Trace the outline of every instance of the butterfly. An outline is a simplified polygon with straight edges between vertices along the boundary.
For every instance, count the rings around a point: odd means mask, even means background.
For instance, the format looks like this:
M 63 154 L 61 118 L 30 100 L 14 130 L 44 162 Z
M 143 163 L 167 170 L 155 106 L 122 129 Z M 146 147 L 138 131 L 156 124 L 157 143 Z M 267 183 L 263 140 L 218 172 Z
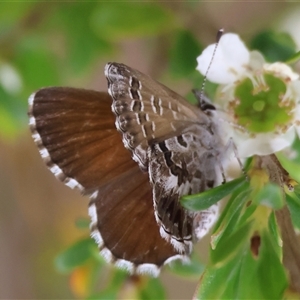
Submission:
M 184 195 L 199 193 L 218 184 L 220 180 L 218 166 L 223 157 L 224 145 L 219 124 L 213 105 L 205 105 L 200 108 L 191 104 L 175 92 L 144 74 L 123 64 L 115 63 L 108 63 L 105 68 L 105 74 L 108 84 L 108 93 L 67 87 L 54 87 L 44 88 L 31 95 L 29 99 L 29 123 L 33 138 L 45 163 L 53 174 L 66 185 L 90 197 L 89 210 L 91 235 L 97 243 L 101 254 L 109 262 L 132 273 L 139 274 L 147 273 L 157 277 L 162 266 L 176 259 L 186 260 L 193 248 L 193 244 L 204 236 L 215 221 L 218 211 L 217 204 L 201 212 L 189 212 L 181 206 L 179 200 Z

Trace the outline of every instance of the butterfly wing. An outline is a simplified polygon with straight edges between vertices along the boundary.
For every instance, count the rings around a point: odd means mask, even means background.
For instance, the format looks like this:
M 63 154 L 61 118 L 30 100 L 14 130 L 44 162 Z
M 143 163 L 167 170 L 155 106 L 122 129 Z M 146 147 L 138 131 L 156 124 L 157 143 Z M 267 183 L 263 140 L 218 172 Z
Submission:
M 112 109 L 116 115 L 116 126 L 123 136 L 123 142 L 126 148 L 132 152 L 133 159 L 138 162 L 141 169 L 148 170 L 153 189 L 153 196 L 156 220 L 160 226 L 161 235 L 173 244 L 176 250 L 182 253 L 191 253 L 193 240 L 200 238 L 216 218 L 217 210 L 215 206 L 209 210 L 195 214 L 189 213 L 179 204 L 180 196 L 200 192 L 215 185 L 218 177 L 215 169 L 216 161 L 222 147 L 222 143 L 218 136 L 214 136 L 215 132 L 214 123 L 211 117 L 196 107 L 190 104 L 183 98 L 171 90 L 138 71 L 122 64 L 114 63 L 108 63 L 104 71 L 108 81 L 108 90 L 113 99 Z
M 168 139 L 152 146 L 150 151 L 152 159 L 149 162 L 149 171 L 153 188 L 153 196 L 155 211 L 155 216 L 160 228 L 161 235 L 175 247 L 175 249 L 182 253 L 190 253 L 194 242 L 204 236 L 209 230 L 216 220 L 218 211 L 218 206 L 214 205 L 207 209 L 197 213 L 189 212 L 182 207 L 179 200 L 184 195 L 195 194 L 215 186 L 219 180 L 216 168 L 217 163 L 214 150 L 210 148 L 209 141 L 213 137 L 203 128 L 196 125 L 187 133 L 183 133 L 180 136 Z
M 181 134 L 184 131 L 188 131 L 189 127 L 196 123 L 208 123 L 207 117 L 201 110 L 190 104 L 178 94 L 144 74 L 136 70 L 122 64 L 114 63 L 108 63 L 105 68 L 105 74 L 108 81 L 108 90 L 113 100 L 112 108 L 116 116 L 116 123 L 117 129 L 122 133 L 124 146 L 132 152 L 133 159 L 139 163 L 141 169 L 147 170 L 148 165 L 147 150 L 149 146 L 153 144 Z
M 172 259 L 182 257 L 171 245 L 161 238 L 157 224 L 154 217 L 150 183 L 147 174 L 143 174 L 135 162 L 131 159 L 130 154 L 124 147 L 120 135 L 115 128 L 115 117 L 111 110 L 111 97 L 106 93 L 80 89 L 52 87 L 39 90 L 29 98 L 29 112 L 32 135 L 46 164 L 56 177 L 72 188 L 76 188 L 91 198 L 89 212 L 92 218 L 91 228 L 93 236 L 96 240 L 101 252 L 107 260 L 131 271 L 140 273 L 149 272 L 157 275 L 161 266 Z

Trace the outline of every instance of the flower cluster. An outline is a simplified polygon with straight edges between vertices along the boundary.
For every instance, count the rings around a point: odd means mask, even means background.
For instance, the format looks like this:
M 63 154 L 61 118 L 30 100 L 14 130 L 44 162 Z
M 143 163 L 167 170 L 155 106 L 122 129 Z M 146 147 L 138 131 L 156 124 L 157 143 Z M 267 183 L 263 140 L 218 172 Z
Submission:
M 249 51 L 237 34 L 227 33 L 222 36 L 207 76 L 209 81 L 219 84 L 216 95 L 215 102 L 221 113 L 220 122 L 224 123 L 228 137 L 232 137 L 240 157 L 248 157 L 254 155 L 267 155 L 281 150 L 291 145 L 296 135 L 300 136 L 300 82 L 299 77 L 287 64 L 280 62 L 270 64 L 266 62 L 262 54 L 257 51 Z M 209 45 L 197 59 L 198 63 L 197 69 L 204 75 L 212 58 L 215 45 Z

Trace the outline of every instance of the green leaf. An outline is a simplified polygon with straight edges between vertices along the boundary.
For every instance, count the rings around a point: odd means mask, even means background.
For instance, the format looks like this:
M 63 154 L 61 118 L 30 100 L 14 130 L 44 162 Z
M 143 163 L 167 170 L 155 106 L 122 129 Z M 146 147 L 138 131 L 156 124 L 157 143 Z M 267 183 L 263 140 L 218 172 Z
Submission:
M 258 204 L 264 205 L 270 207 L 274 209 L 279 209 L 283 207 L 285 203 L 284 196 L 281 188 L 277 185 L 272 183 L 268 183 L 257 193 L 256 193 L 254 198 L 253 200 L 255 204 L 260 205 Z
M 75 268 L 84 264 L 88 259 L 93 257 L 94 253 L 97 248 L 95 243 L 91 238 L 87 238 L 79 241 L 58 255 L 55 260 L 55 264 L 57 268 L 60 272 L 69 272 L 73 270 Z
M 199 194 L 185 196 L 180 199 L 181 203 L 186 209 L 197 211 L 209 208 L 212 205 L 216 203 L 231 193 L 235 191 L 235 190 L 246 182 L 245 177 L 242 177 L 231 181 L 209 190 L 203 192 Z
M 165 291 L 163 286 L 160 280 L 156 278 L 149 278 L 145 286 L 142 287 L 139 291 L 140 299 L 143 300 L 150 300 L 155 299 L 160 300 L 166 299 Z
M 297 52 L 286 60 L 286 63 L 289 64 L 293 64 L 299 61 L 300 59 L 300 51 Z
M 204 269 L 204 265 L 200 261 L 195 252 L 190 256 L 190 261 L 186 263 L 180 260 L 177 260 L 170 263 L 169 266 L 170 271 L 175 274 L 184 277 L 195 277 L 199 278 L 199 276 L 203 273 Z
M 128 279 L 129 277 L 128 273 L 122 270 L 118 269 L 113 269 L 111 273 L 111 278 L 109 278 L 108 284 L 109 285 L 105 287 L 105 289 L 100 292 L 93 294 L 86 299 L 91 300 L 104 300 L 109 299 L 113 300 L 116 299 L 120 299 L 119 295 L 122 288 Z M 98 285 L 98 280 L 97 283 Z
M 275 252 L 276 252 L 278 257 L 281 257 L 282 249 L 282 241 L 280 232 L 279 228 L 277 224 L 276 216 L 274 211 L 270 214 L 269 218 L 268 227 L 270 234 L 270 236 L 273 242 L 273 248 Z
M 122 284 L 123 284 L 125 280 L 127 280 L 130 276 L 126 271 L 121 269 L 116 269 L 115 267 L 113 274 L 113 276 L 110 281 L 110 288 L 112 289 L 116 289 L 120 288 Z
M 174 27 L 174 17 L 171 11 L 165 8 L 164 6 L 157 3 L 137 2 L 118 2 L 117 4 L 113 2 L 106 2 L 104 3 L 99 3 L 93 13 L 91 20 L 91 26 L 100 37 L 104 37 L 110 40 L 123 39 L 129 37 L 143 36 L 157 34 L 161 34 Z
M 171 49 L 169 61 L 170 71 L 174 78 L 185 78 L 195 72 L 197 64 L 196 58 L 199 56 L 202 50 L 197 40 L 190 31 L 182 30 L 176 33 L 175 38 L 174 44 Z
M 264 31 L 259 34 L 252 40 L 251 44 L 251 48 L 258 50 L 264 54 L 268 61 L 272 62 L 281 61 L 285 61 L 291 57 L 295 53 L 296 49 L 296 44 L 288 33 L 268 31 Z
M 236 252 L 240 251 L 240 249 L 250 238 L 250 232 L 252 223 L 248 222 L 236 230 L 231 235 L 224 238 L 220 241 L 219 242 L 217 246 L 214 250 L 211 250 L 211 260 L 213 264 L 222 263 L 236 255 Z
M 276 251 L 274 251 L 274 246 L 272 241 L 272 237 L 269 232 L 263 231 L 260 236 L 261 238 L 258 257 L 254 257 L 250 251 L 250 247 L 246 247 L 240 262 L 240 272 L 237 279 L 236 285 L 238 288 L 236 291 L 236 299 L 281 299 L 284 291 L 287 286 L 287 280 L 283 266 Z
M 276 156 L 280 162 L 283 168 L 287 170 L 291 178 L 292 178 L 298 182 L 300 182 L 300 175 L 299 168 L 300 170 L 299 154 L 298 155 L 295 159 L 295 160 L 288 158 L 282 153 L 278 152 L 277 154 L 276 152 Z M 300 149 L 296 149 L 299 151 L 300 154 Z
M 204 273 L 202 278 L 199 284 L 199 288 L 197 292 L 197 298 L 195 297 L 193 298 L 200 299 L 208 299 L 212 300 L 217 299 L 217 300 L 222 299 L 222 296 L 227 288 L 227 290 L 233 289 L 232 285 L 236 285 L 232 278 L 234 274 L 235 270 L 237 266 L 236 262 L 232 260 L 225 266 L 218 268 L 212 266 L 208 267 Z M 231 270 L 231 272 L 228 271 Z
M 244 247 L 240 247 L 235 256 L 224 264 L 218 266 L 209 266 L 204 273 L 201 283 L 199 284 L 198 299 L 275 299 L 282 299 L 283 293 L 287 286 L 287 279 L 284 268 L 276 252 L 273 247 L 272 237 L 268 231 L 261 232 L 261 241 L 259 249 L 258 257 L 254 257 L 250 249 L 250 241 L 244 238 Z
M 288 286 L 287 276 L 283 265 L 274 248 L 274 243 L 272 240 L 271 236 L 268 232 L 264 231 L 261 236 L 261 244 L 257 270 L 258 282 L 264 299 L 281 299 L 283 295 L 284 291 Z
M 293 155 L 292 157 L 289 157 L 289 160 L 298 163 L 296 164 L 300 164 L 300 139 L 297 134 L 292 145 Z M 281 152 L 279 152 L 279 154 L 284 154 Z
M 218 220 L 213 233 L 211 237 L 211 245 L 214 250 L 222 239 L 225 239 L 234 232 L 237 224 L 241 226 L 246 223 L 248 218 L 255 209 L 255 205 L 251 205 L 247 207 L 244 213 L 242 211 L 246 205 L 246 201 L 248 201 L 249 197 L 250 189 L 244 189 L 238 193 L 234 194 L 228 202 L 224 210 Z
M 286 194 L 286 199 L 287 203 L 291 216 L 292 221 L 294 226 L 298 229 L 300 229 L 300 197 L 296 193 L 294 194 L 290 193 L 292 194 Z

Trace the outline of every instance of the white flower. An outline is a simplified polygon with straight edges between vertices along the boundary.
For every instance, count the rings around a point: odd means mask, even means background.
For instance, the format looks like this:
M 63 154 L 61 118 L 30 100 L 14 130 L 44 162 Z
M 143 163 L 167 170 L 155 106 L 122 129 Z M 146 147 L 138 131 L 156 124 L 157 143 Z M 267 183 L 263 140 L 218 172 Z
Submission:
M 207 79 L 213 82 L 221 84 L 227 84 L 235 81 L 244 73 L 247 66 L 250 58 L 250 54 L 248 50 L 240 39 L 238 35 L 230 33 L 225 33 L 221 38 L 211 66 L 207 75 Z M 207 47 L 197 59 L 198 64 L 197 69 L 204 75 L 207 70 L 212 57 L 215 46 L 214 44 Z
M 244 44 L 236 34 L 227 33 L 222 36 L 207 75 L 208 80 L 220 84 L 217 90 L 215 102 L 218 106 L 224 135 L 232 138 L 237 148 L 240 157 L 248 157 L 254 155 L 267 155 L 281 150 L 291 145 L 296 135 L 300 136 L 300 83 L 299 76 L 286 64 L 279 62 L 270 64 L 266 63 L 262 54 L 257 51 L 249 51 Z M 205 76 L 213 54 L 215 45 L 209 45 L 197 59 L 198 63 L 197 69 Z

